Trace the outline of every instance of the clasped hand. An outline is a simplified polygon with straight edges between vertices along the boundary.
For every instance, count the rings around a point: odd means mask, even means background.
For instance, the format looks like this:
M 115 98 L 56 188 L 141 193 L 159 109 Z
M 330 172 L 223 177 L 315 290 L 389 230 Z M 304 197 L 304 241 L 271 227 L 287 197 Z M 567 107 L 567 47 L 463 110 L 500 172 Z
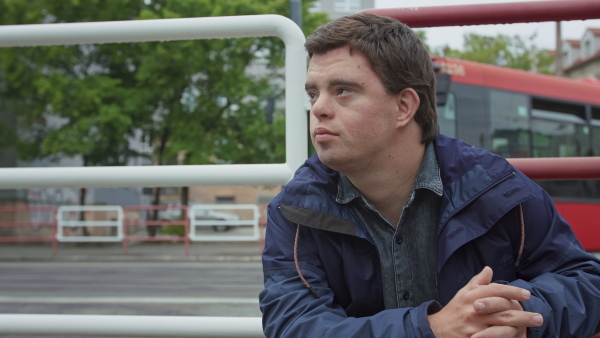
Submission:
M 459 290 L 452 300 L 440 311 L 428 316 L 430 326 L 435 336 L 439 338 L 449 337 L 456 338 L 516 337 L 521 338 L 526 337 L 526 327 L 537 327 L 542 325 L 543 319 L 540 314 L 524 311 L 519 301 L 527 301 L 531 297 L 530 291 L 513 286 L 491 283 L 493 272 L 491 268 L 485 267 L 478 275 L 474 276 L 466 286 Z

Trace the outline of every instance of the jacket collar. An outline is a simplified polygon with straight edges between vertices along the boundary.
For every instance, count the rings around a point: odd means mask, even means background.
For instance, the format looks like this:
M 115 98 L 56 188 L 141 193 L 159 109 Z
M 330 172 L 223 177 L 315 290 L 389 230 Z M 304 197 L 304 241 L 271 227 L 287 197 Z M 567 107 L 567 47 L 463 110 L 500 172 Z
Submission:
M 425 149 L 423 160 L 413 186 L 413 191 L 419 189 L 429 189 L 439 196 L 442 196 L 443 191 L 443 187 L 440 175 L 439 165 L 436 158 L 435 149 L 432 143 L 429 143 Z M 344 174 L 339 173 L 338 192 L 336 196 L 336 202 L 342 204 L 346 204 L 354 199 L 363 196 Z M 365 202 L 370 205 L 370 204 L 365 198 Z
M 354 235 L 364 238 L 370 238 L 360 220 L 350 206 L 338 203 L 337 199 L 340 177 L 339 173 L 329 168 L 320 162 L 316 154 L 305 162 L 297 171 L 293 180 L 288 183 L 281 194 L 280 207 L 282 213 L 289 221 L 310 227 Z M 440 216 L 440 232 L 451 217 L 479 196 L 496 184 L 513 175 L 515 169 L 503 158 L 492 154 L 482 149 L 476 148 L 461 141 L 440 134 L 433 144 L 437 160 L 439 164 L 439 175 L 443 188 L 442 212 Z

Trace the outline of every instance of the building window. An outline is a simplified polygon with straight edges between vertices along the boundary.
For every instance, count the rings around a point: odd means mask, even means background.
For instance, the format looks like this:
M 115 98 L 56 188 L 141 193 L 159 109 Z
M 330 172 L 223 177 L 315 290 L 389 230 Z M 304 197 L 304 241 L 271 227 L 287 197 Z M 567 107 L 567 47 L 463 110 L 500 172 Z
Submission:
M 216 204 L 235 204 L 235 196 L 216 196 Z
M 359 11 L 361 8 L 361 1 L 359 0 L 335 0 L 335 6 L 334 8 L 335 12 L 340 13 L 353 13 Z
M 592 51 L 591 42 L 592 41 L 589 40 L 585 41 L 584 53 L 583 59 L 587 58 L 592 56 L 593 52 Z

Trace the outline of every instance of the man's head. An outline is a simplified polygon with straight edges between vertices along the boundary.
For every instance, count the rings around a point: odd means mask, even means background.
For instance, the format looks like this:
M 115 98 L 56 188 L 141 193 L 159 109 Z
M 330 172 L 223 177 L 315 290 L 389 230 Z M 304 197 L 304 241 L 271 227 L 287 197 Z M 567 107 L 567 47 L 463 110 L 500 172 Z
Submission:
M 371 67 L 383 84 L 389 94 L 396 94 L 407 88 L 413 88 L 420 98 L 420 105 L 415 115 L 415 120 L 422 128 L 422 143 L 430 143 L 437 135 L 437 120 L 435 90 L 435 75 L 430 57 L 426 49 L 416 34 L 404 24 L 393 19 L 363 12 L 340 18 L 316 29 L 308 38 L 305 46 L 311 59 L 315 54 L 320 55 L 341 47 L 348 46 L 351 51 L 361 51 L 369 61 Z

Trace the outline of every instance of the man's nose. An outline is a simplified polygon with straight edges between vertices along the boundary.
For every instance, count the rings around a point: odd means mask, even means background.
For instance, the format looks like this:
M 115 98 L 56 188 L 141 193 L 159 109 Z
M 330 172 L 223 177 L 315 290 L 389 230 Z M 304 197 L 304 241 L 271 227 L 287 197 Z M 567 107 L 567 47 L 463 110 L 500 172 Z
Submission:
M 326 95 L 320 95 L 313 103 L 311 110 L 312 114 L 318 119 L 324 119 L 333 117 L 334 112 L 333 111 L 330 98 Z

